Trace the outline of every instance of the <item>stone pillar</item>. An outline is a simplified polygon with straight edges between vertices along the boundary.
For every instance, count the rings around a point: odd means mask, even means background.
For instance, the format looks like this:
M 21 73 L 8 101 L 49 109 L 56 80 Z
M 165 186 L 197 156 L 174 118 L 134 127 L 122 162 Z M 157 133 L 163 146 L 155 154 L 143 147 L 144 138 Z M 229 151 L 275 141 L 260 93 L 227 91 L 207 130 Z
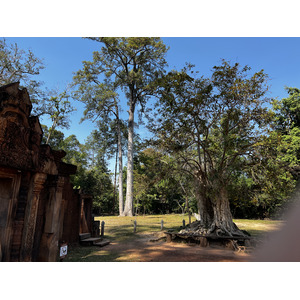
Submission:
M 49 191 L 50 191 L 49 196 L 48 203 L 46 209 L 46 213 L 44 231 L 42 237 L 40 246 L 39 261 L 56 262 L 59 248 L 59 241 L 61 230 L 61 226 L 63 226 L 63 221 L 61 217 L 64 213 L 62 209 L 63 200 L 62 197 L 64 182 L 64 177 L 57 177 L 51 184 Z
M 46 233 L 54 233 L 56 230 L 59 223 L 59 219 L 61 206 L 62 202 L 62 193 L 64 182 L 64 178 L 62 177 L 58 177 L 52 184 L 49 189 L 50 193 L 49 192 L 49 197 L 48 204 L 46 208 L 46 217 L 44 231 Z
M 21 261 L 32 261 L 32 254 L 35 231 L 37 213 L 40 195 L 47 177 L 47 175 L 43 173 L 36 173 L 33 177 L 31 183 L 28 195 L 26 210 L 22 242 L 21 257 Z

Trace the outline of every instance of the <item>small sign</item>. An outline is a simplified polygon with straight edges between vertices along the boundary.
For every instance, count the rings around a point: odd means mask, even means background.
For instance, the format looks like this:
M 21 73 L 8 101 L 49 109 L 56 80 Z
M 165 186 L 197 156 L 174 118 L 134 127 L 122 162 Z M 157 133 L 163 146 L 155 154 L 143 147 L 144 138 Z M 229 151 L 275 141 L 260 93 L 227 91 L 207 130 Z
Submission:
M 60 258 L 64 258 L 67 254 L 67 250 L 68 248 L 67 244 L 62 244 L 60 248 Z

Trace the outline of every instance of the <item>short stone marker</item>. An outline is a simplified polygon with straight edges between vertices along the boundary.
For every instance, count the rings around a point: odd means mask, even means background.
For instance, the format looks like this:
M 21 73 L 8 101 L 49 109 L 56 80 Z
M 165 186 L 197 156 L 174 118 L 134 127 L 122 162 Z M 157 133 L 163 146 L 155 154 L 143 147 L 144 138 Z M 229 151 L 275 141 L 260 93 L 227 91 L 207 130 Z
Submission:
M 105 223 L 103 220 L 101 223 L 101 236 L 104 236 L 104 229 Z

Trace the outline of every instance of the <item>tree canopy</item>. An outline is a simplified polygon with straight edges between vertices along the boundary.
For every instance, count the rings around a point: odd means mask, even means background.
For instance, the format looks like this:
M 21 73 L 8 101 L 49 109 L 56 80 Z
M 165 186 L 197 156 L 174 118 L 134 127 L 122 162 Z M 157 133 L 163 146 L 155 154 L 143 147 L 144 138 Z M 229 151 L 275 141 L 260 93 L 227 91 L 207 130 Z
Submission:
M 177 155 L 181 162 L 183 169 L 194 177 L 198 186 L 197 191 L 198 206 L 201 217 L 201 226 L 209 232 L 221 232 L 225 234 L 241 234 L 233 222 L 229 206 L 227 184 L 232 181 L 233 172 L 237 169 L 242 169 L 247 163 L 247 157 L 251 156 L 257 145 L 267 132 L 271 118 L 266 105 L 270 101 L 266 96 L 267 89 L 266 80 L 267 76 L 262 70 L 253 74 L 249 74 L 250 68 L 246 66 L 242 67 L 237 63 L 232 65 L 224 60 L 221 65 L 214 67 L 211 78 L 193 78 L 189 66 L 180 72 L 174 71 L 170 72 L 161 80 L 160 97 L 157 122 L 154 127 L 158 145 L 168 151 Z
M 127 100 L 128 111 L 129 117 L 128 116 L 127 168 L 126 201 L 122 215 L 133 215 L 133 185 L 134 119 L 135 109 L 137 105 L 141 105 L 141 110 L 144 111 L 146 103 L 149 97 L 153 95 L 153 90 L 152 83 L 160 76 L 164 73 L 164 69 L 166 62 L 164 57 L 167 49 L 160 38 L 136 37 L 120 38 L 97 37 L 89 39 L 102 43 L 102 50 L 93 52 L 93 62 L 84 61 L 82 70 L 78 71 L 74 79 L 76 84 L 81 87 L 88 85 L 88 99 L 98 99 L 95 101 L 87 100 L 87 108 L 92 107 L 92 115 L 94 111 L 94 106 L 108 107 L 107 100 L 113 100 L 113 106 L 117 109 L 116 96 L 116 91 L 121 90 L 124 94 Z M 101 97 L 97 97 L 99 94 L 99 89 Z

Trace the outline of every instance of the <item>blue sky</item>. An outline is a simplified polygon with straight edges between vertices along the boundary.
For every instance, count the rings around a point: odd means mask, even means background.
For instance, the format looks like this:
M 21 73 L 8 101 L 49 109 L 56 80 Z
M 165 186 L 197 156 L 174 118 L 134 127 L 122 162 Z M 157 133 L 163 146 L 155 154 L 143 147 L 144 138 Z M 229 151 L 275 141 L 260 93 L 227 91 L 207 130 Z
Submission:
M 243 65 L 249 65 L 253 71 L 258 71 L 264 69 L 269 76 L 270 91 L 269 96 L 275 98 L 281 98 L 286 97 L 285 86 L 300 87 L 300 38 L 290 38 L 286 37 L 280 38 L 264 38 L 260 37 L 256 38 L 248 37 L 243 38 L 235 37 L 214 37 L 208 38 L 204 37 L 200 38 L 192 37 L 171 37 L 167 38 L 163 38 L 164 43 L 170 47 L 166 57 L 170 69 L 180 69 L 188 62 L 194 64 L 196 69 L 203 75 L 209 76 L 214 65 L 219 65 L 222 59 L 230 60 L 233 63 L 237 62 Z M 37 57 L 42 58 L 46 67 L 42 71 L 39 79 L 45 83 L 45 87 L 50 88 L 58 88 L 63 89 L 66 85 L 72 81 L 73 73 L 81 68 L 83 60 L 91 60 L 93 51 L 99 49 L 100 43 L 78 37 L 62 38 L 46 37 L 48 38 L 28 38 L 24 37 L 18 38 L 6 38 L 8 42 L 16 42 L 20 48 L 27 49 L 31 49 Z M 84 108 L 80 102 L 74 102 L 78 112 L 71 114 L 71 126 L 69 130 L 62 130 L 66 137 L 71 134 L 75 134 L 82 143 L 94 128 L 93 123 L 86 121 L 79 124 Z M 141 128 L 140 135 L 145 134 L 145 129 Z M 127 118 L 126 113 L 126 105 L 124 108 L 124 118 Z M 49 124 L 46 120 L 42 120 L 42 123 Z M 125 105 L 127 101 L 123 98 L 122 100 Z

